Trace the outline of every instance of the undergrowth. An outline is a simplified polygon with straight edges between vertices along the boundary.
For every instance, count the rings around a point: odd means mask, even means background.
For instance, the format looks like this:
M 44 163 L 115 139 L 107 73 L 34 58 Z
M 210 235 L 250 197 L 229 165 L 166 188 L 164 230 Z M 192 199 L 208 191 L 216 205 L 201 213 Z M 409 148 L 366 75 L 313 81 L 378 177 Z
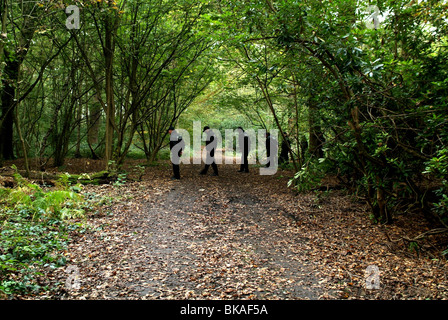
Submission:
M 91 206 L 80 193 L 81 186 L 70 186 L 64 179 L 60 180 L 58 186 L 49 190 L 45 190 L 36 184 L 30 183 L 16 172 L 14 178 L 17 184 L 16 188 L 6 188 L 0 187 L 0 298 L 12 297 L 19 294 L 36 294 L 42 291 L 52 290 L 47 285 L 40 283 L 39 279 L 45 269 L 52 269 L 64 266 L 66 262 L 64 254 L 69 241 L 68 233 L 83 225 L 78 222 L 84 220 L 86 211 Z

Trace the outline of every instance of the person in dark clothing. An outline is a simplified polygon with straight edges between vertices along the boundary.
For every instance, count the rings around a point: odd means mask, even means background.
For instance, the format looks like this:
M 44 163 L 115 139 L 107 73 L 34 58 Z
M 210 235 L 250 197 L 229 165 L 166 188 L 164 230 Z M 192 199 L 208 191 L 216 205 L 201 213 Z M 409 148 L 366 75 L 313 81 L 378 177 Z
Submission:
M 185 142 L 182 139 L 182 138 L 174 128 L 175 127 L 169 127 L 168 131 L 170 135 L 170 144 L 171 158 L 173 169 L 173 175 L 171 179 L 174 180 L 179 180 L 180 178 L 180 158 L 182 154 L 183 150 L 185 146 Z
M 208 126 L 204 126 L 203 132 L 205 132 L 207 136 L 206 141 L 206 149 L 207 153 L 206 158 L 206 162 L 205 166 L 203 170 L 201 170 L 200 174 L 203 175 L 207 174 L 207 172 L 210 166 L 212 167 L 213 171 L 213 176 L 218 176 L 218 168 L 216 163 L 215 162 L 214 154 L 217 147 L 217 139 L 215 133 Z
M 273 137 L 271 135 L 268 131 L 266 134 L 266 153 L 267 161 L 266 166 L 268 169 L 271 165 L 271 164 L 275 162 L 278 155 L 278 144 L 277 140 Z
M 281 146 L 281 150 L 279 158 L 279 162 L 280 164 L 284 164 L 289 162 L 289 152 L 290 140 L 286 132 L 284 135 L 284 137 Z
M 239 141 L 240 150 L 242 153 L 241 163 L 240 170 L 237 172 L 242 172 L 249 173 L 248 158 L 250 147 L 250 139 L 249 137 L 241 127 L 238 127 Z

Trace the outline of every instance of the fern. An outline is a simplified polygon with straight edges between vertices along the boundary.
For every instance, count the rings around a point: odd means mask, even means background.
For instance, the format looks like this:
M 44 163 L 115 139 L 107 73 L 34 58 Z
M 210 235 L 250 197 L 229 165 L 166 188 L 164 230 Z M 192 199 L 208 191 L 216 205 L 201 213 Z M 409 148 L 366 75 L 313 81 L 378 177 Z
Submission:
M 75 192 L 73 188 L 69 188 L 67 183 L 62 182 L 67 188 L 60 190 L 56 190 L 44 192 L 38 185 L 27 183 L 17 171 L 15 177 L 16 181 L 20 181 L 18 188 L 12 189 L 0 189 L 1 198 L 1 202 L 17 211 L 25 210 L 26 212 L 31 213 L 32 220 L 38 220 L 42 218 L 61 219 L 80 218 L 84 212 L 82 208 L 83 202 L 83 197 L 79 194 Z M 70 213 L 70 209 L 75 212 Z

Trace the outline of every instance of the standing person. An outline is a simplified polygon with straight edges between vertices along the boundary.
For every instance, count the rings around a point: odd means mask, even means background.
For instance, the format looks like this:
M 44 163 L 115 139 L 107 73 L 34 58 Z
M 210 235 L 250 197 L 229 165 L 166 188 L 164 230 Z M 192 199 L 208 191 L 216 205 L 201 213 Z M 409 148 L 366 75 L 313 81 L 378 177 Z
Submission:
M 182 139 L 182 138 L 174 128 L 175 127 L 169 127 L 168 131 L 170 135 L 170 144 L 171 158 L 173 169 L 173 175 L 171 179 L 174 180 L 179 180 L 180 178 L 180 158 L 182 154 L 183 150 L 185 146 L 185 142 Z
M 276 158 L 278 155 L 278 144 L 277 140 L 273 137 L 271 135 L 268 131 L 266 134 L 266 152 L 267 160 L 266 167 L 269 168 L 274 161 L 275 164 Z
M 289 161 L 289 152 L 290 140 L 287 133 L 285 132 L 281 146 L 281 150 L 279 160 L 280 164 L 288 163 Z
M 248 158 L 248 156 L 250 148 L 250 140 L 249 136 L 245 132 L 242 127 L 238 127 L 237 129 L 239 134 L 239 142 L 240 150 L 242 153 L 241 163 L 240 170 L 237 172 L 242 172 L 249 173 Z
M 211 164 L 213 171 L 214 171 L 212 175 L 214 176 L 218 176 L 218 168 L 216 163 L 215 162 L 214 154 L 217 147 L 217 140 L 214 132 L 208 126 L 204 126 L 203 132 L 205 132 L 207 136 L 206 141 L 206 149 L 207 153 L 206 158 L 206 163 L 204 169 L 199 173 L 204 176 L 207 172 Z

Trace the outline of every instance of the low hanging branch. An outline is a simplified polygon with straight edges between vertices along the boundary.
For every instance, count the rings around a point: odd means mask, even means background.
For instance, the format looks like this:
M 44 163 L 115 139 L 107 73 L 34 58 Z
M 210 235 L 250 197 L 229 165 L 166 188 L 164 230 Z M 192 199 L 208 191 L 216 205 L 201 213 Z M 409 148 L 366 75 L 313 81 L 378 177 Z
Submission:
M 403 236 L 398 239 L 394 239 L 390 238 L 389 234 L 384 230 L 383 230 L 389 242 L 398 242 L 404 240 L 408 242 L 416 242 L 425 238 L 428 236 L 433 235 L 439 235 L 444 233 L 448 233 L 448 228 L 435 228 L 422 233 L 417 236 L 413 238 L 408 238 L 410 237 Z
M 404 237 L 402 237 L 403 239 L 407 241 L 414 242 L 422 239 L 430 235 L 434 235 L 446 233 L 448 232 L 448 228 L 437 228 L 425 232 L 411 239 Z

